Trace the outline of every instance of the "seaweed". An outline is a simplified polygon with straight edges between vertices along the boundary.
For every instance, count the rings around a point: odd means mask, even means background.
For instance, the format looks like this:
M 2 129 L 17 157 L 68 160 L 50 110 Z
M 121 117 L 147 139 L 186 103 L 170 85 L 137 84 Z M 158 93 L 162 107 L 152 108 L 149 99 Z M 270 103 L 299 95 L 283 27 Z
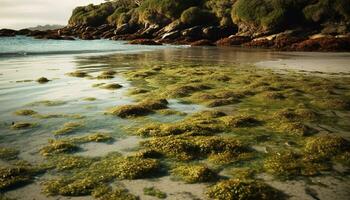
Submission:
M 44 156 L 50 156 L 55 154 L 68 153 L 76 151 L 80 148 L 71 142 L 66 141 L 50 140 L 49 139 L 49 144 L 46 146 L 40 149 L 40 154 Z
M 101 86 L 101 88 L 110 90 L 114 90 L 122 88 L 123 86 L 119 84 L 115 83 L 110 83 L 112 84 L 108 84 Z
M 43 84 L 49 82 L 50 80 L 45 77 L 42 77 L 36 80 L 36 81 L 41 84 Z
M 167 196 L 167 194 L 156 188 L 152 187 L 145 187 L 143 190 L 144 195 L 152 196 L 156 197 L 160 199 L 165 199 Z
M 79 78 L 83 78 L 89 76 L 86 72 L 80 71 L 75 71 L 73 72 L 67 73 L 68 76 L 77 77 Z
M 218 177 L 217 173 L 212 170 L 211 169 L 204 165 L 180 165 L 182 166 L 178 166 L 171 171 L 172 175 L 179 178 L 187 183 L 211 182 L 214 181 L 218 179 Z
M 58 170 L 60 171 L 64 171 L 69 170 L 83 168 L 89 167 L 93 162 L 93 160 L 92 159 L 79 156 L 63 155 L 57 155 L 59 156 L 51 157 L 50 160 L 50 164 Z
M 83 123 L 79 122 L 68 122 L 66 123 L 59 129 L 53 132 L 55 136 L 56 135 L 62 135 L 71 133 L 83 127 Z
M 214 185 L 209 187 L 206 193 L 208 197 L 212 199 L 223 200 L 240 200 L 259 199 L 263 200 L 276 199 L 282 199 L 281 192 L 273 188 L 265 183 L 261 181 L 246 180 L 234 179 L 230 179 L 228 180 L 221 181 Z
M 321 159 L 330 159 L 334 156 L 347 152 L 350 152 L 350 142 L 341 137 L 337 136 L 329 135 L 325 135 L 323 136 L 315 136 L 308 138 L 307 138 L 305 146 L 304 151 L 311 156 L 314 157 Z
M 16 159 L 19 153 L 19 151 L 13 148 L 0 147 L 0 159 L 7 160 L 12 160 Z
M 17 110 L 14 114 L 21 116 L 31 116 L 37 114 L 37 112 L 33 110 L 26 109 L 24 110 Z
M 142 101 L 137 105 L 139 105 L 146 108 L 151 110 L 155 110 L 166 109 L 168 104 L 168 101 L 165 99 L 146 99 Z
M 35 123 L 25 122 L 13 122 L 13 124 L 11 126 L 12 129 L 18 129 L 16 130 L 21 129 L 25 129 L 32 128 L 36 126 L 37 126 L 39 125 Z
M 222 120 L 228 128 L 229 127 L 233 128 L 244 127 L 251 127 L 258 126 L 262 124 L 259 120 L 251 116 L 241 115 L 237 116 L 227 116 L 222 118 Z
M 139 105 L 122 105 L 124 106 L 120 106 L 112 108 L 107 111 L 107 114 L 115 115 L 120 117 L 122 118 L 133 117 L 144 116 L 153 112 L 153 111 L 149 109 Z

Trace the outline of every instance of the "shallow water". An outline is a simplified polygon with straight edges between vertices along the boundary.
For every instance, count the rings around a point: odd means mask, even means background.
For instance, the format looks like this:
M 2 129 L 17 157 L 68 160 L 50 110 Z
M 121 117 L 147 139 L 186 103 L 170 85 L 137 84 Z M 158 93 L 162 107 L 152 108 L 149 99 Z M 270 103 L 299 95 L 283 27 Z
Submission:
M 13 147 L 20 150 L 20 158 L 36 164 L 44 159 L 38 153 L 39 149 L 47 144 L 48 139 L 59 138 L 51 133 L 61 127 L 63 123 L 75 121 L 83 123 L 83 127 L 74 132 L 74 136 L 97 132 L 106 132 L 111 133 L 115 140 L 112 144 L 96 143 L 81 144 L 82 150 L 77 155 L 96 157 L 103 156 L 112 151 L 117 151 L 127 154 L 135 149 L 142 138 L 134 136 L 127 136 L 124 126 L 131 127 L 140 122 L 103 115 L 105 111 L 112 106 L 134 103 L 134 99 L 124 94 L 134 85 L 117 73 L 122 72 L 131 68 L 137 68 L 157 62 L 199 65 L 204 64 L 212 64 L 213 66 L 229 64 L 246 65 L 256 65 L 260 67 L 270 67 L 281 70 L 297 70 L 329 72 L 350 72 L 350 53 L 299 53 L 233 48 L 199 47 L 170 46 L 162 47 L 136 46 L 126 45 L 120 42 L 106 41 L 61 41 L 40 41 L 24 38 L 18 38 L 11 49 L 11 41 L 0 40 L 0 146 Z M 20 109 L 32 109 L 41 114 L 67 114 L 83 116 L 79 119 L 67 117 L 42 119 L 25 116 L 17 116 L 12 113 Z M 67 76 L 67 73 L 77 70 L 84 70 L 94 77 L 101 72 L 110 69 L 117 71 L 115 78 L 106 80 L 99 80 L 91 78 L 79 78 Z M 43 198 L 36 195 L 39 186 L 35 183 L 24 188 L 12 191 L 9 194 L 20 199 L 35 198 Z M 191 113 L 205 109 L 203 106 L 183 103 L 176 100 L 169 100 L 169 107 L 180 112 Z M 39 124 L 32 129 L 14 130 L 10 128 L 11 123 L 20 121 L 33 122 Z M 148 116 L 145 120 L 165 122 L 180 120 L 181 116 L 173 115 L 165 117 L 157 114 Z M 124 87 L 113 91 L 91 86 L 98 83 L 117 83 Z M 31 103 L 44 100 L 58 101 L 62 103 L 55 106 L 31 105 Z M 126 186 L 131 190 L 141 195 L 139 189 L 148 183 L 143 180 L 135 183 L 135 187 Z M 52 81 L 45 84 L 39 84 L 35 80 L 41 77 L 46 77 Z M 85 101 L 86 97 L 95 97 L 96 101 Z M 26 198 L 19 195 L 26 190 Z M 187 188 L 184 192 L 188 192 L 187 186 L 182 185 L 178 188 Z M 203 185 L 194 185 L 195 188 L 203 188 Z M 196 189 L 196 196 L 203 197 Z M 165 178 L 159 184 L 170 181 Z M 181 194 L 173 198 L 182 198 Z M 177 183 L 171 183 L 175 187 Z M 128 181 L 123 182 L 127 185 Z

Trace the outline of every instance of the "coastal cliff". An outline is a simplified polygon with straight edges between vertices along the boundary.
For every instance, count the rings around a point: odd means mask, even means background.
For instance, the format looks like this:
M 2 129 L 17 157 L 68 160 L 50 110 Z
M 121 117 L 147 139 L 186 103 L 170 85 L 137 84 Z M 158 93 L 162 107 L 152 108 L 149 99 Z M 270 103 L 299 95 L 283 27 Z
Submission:
M 95 39 L 130 40 L 132 44 L 145 44 L 156 45 L 165 43 L 176 44 L 189 44 L 195 46 L 210 46 L 214 45 L 223 46 L 242 45 L 246 47 L 255 47 L 272 48 L 284 50 L 329 51 L 350 51 L 350 0 L 113 0 L 97 5 L 90 5 L 78 7 L 74 9 L 66 27 L 58 30 L 43 32 L 1 30 L 0 35 L 12 36 L 18 34 L 33 36 L 38 38 L 53 39 L 72 39 L 76 37 L 83 39 Z

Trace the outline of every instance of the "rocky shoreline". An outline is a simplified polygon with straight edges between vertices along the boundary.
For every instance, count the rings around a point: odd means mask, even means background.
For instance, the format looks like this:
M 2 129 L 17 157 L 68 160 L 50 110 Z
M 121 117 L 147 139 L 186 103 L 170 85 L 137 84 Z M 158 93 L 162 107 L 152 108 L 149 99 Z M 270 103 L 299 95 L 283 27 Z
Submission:
M 18 35 L 22 35 L 41 39 L 68 40 L 75 40 L 76 38 L 84 40 L 104 39 L 117 40 L 127 40 L 129 44 L 152 45 L 172 44 L 198 46 L 239 46 L 251 48 L 267 48 L 279 50 L 298 51 L 350 51 L 350 34 L 335 35 L 318 33 L 314 31 L 306 32 L 301 29 L 289 30 L 274 34 L 261 35 L 257 37 L 249 36 L 243 36 L 235 33 L 231 30 L 216 26 L 203 27 L 201 26 L 196 26 L 188 28 L 178 28 L 174 22 L 164 27 L 153 26 L 136 29 L 128 26 L 127 24 L 117 27 L 106 24 L 96 27 L 80 25 L 72 26 L 68 26 L 61 29 L 42 31 L 32 31 L 28 29 L 15 30 L 5 29 L 0 29 L 0 37 L 12 37 Z

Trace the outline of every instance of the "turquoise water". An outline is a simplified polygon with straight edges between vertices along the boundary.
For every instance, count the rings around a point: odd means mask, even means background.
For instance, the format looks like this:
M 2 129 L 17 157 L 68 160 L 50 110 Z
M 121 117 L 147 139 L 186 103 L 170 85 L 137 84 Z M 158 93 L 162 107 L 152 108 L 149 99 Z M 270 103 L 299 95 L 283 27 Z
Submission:
M 147 51 L 167 48 L 164 46 L 152 46 L 130 45 L 125 45 L 126 42 L 122 41 L 100 40 L 93 40 L 89 41 L 85 40 L 48 40 L 36 39 L 28 37 L 22 36 L 15 37 L 0 37 L 0 57 L 17 56 L 39 55 L 54 54 L 72 54 L 87 53 L 110 52 L 134 52 Z

